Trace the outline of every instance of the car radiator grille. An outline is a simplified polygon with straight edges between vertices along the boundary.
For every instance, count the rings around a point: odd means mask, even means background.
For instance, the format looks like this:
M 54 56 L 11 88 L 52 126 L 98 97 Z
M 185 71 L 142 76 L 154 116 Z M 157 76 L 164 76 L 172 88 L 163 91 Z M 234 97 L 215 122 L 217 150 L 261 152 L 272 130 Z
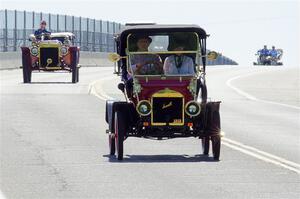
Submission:
M 152 115 L 152 124 L 162 125 L 166 125 L 171 124 L 178 125 L 183 124 L 183 98 L 179 97 L 171 97 L 173 98 L 165 97 L 154 97 L 152 103 L 153 110 Z
M 58 48 L 40 48 L 40 64 L 42 67 L 46 67 L 46 66 L 50 67 L 54 67 L 58 66 L 59 60 Z M 51 60 L 50 59 L 52 60 L 51 63 L 48 64 L 47 60 Z

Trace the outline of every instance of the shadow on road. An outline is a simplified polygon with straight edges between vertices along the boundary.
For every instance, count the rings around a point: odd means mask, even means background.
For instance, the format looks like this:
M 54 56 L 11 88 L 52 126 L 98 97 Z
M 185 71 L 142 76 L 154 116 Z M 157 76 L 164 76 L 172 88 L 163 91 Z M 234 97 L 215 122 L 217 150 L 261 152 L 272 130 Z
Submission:
M 107 157 L 109 160 L 109 162 L 126 163 L 135 163 L 133 162 L 140 163 L 140 162 L 147 163 L 164 163 L 189 162 L 217 162 L 213 158 L 205 155 L 198 155 L 192 156 L 186 155 L 182 154 L 184 155 L 125 155 L 122 161 L 118 161 L 116 156 L 109 155 L 105 155 L 102 157 Z
M 71 82 L 31 82 L 31 84 L 74 84 Z

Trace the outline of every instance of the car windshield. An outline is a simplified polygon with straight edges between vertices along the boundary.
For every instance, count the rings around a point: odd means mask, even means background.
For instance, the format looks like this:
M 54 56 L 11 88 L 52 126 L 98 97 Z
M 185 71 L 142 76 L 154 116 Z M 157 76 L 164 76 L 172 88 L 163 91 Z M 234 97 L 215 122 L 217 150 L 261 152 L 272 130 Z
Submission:
M 196 71 L 196 66 L 198 61 L 199 49 L 199 42 L 197 34 L 192 32 L 171 32 L 173 33 L 147 34 L 132 34 L 128 36 L 127 42 L 129 59 L 128 60 L 128 70 L 132 75 L 141 76 L 151 76 L 155 75 L 176 76 L 191 76 L 195 75 Z
M 52 37 L 51 40 L 57 40 L 61 42 L 62 43 L 64 43 L 65 39 L 65 37 Z

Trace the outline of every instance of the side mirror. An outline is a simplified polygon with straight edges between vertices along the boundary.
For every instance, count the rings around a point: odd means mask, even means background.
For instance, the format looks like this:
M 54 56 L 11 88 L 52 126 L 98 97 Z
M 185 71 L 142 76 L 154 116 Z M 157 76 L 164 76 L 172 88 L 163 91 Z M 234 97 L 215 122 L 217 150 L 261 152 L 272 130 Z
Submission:
M 115 53 L 110 53 L 108 54 L 108 58 L 111 62 L 115 62 L 114 63 L 119 61 L 120 59 L 127 58 L 127 56 L 120 56 L 119 54 Z
M 218 53 L 214 51 L 210 51 L 207 55 L 208 60 L 216 60 L 218 56 Z
M 114 62 L 114 63 L 119 61 L 121 58 L 121 56 L 119 54 L 115 53 L 109 53 L 108 56 L 109 61 Z
M 125 86 L 124 83 L 119 83 L 118 85 L 118 89 L 122 91 L 124 94 L 125 90 Z

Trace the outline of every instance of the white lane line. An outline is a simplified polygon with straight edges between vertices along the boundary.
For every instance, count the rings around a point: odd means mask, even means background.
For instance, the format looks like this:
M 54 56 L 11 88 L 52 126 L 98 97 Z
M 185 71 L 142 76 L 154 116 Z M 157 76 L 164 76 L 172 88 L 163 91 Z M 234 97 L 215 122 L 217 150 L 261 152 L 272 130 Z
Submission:
M 239 94 L 247 98 L 248 99 L 255 101 L 271 104 L 276 105 L 282 106 L 295 109 L 300 110 L 300 107 L 286 104 L 272 101 L 267 100 L 259 99 L 252 95 L 238 88 L 232 84 L 233 81 L 238 79 L 254 75 L 255 74 L 260 73 L 262 72 L 253 72 L 255 73 L 251 73 L 244 75 L 239 75 L 231 78 L 226 81 L 226 85 L 235 91 Z
M 0 189 L 0 199 L 6 199 L 6 198 Z
M 273 164 L 300 174 L 300 164 L 290 161 L 275 155 L 265 152 L 254 147 L 249 146 L 239 142 L 233 140 L 228 138 L 222 137 L 222 144 L 232 149 L 236 150 L 245 154 L 261 160 L 265 162 Z M 112 77 L 107 77 L 109 78 L 104 78 L 100 80 L 97 80 L 93 82 L 89 85 L 89 93 L 94 95 L 100 99 L 105 101 L 106 100 L 110 100 L 114 99 L 106 94 L 102 87 L 104 79 L 105 80 L 110 80 L 115 79 Z M 96 92 L 95 85 L 96 84 L 98 84 L 97 90 Z
M 263 151 L 258 149 L 254 147 L 249 146 L 239 142 L 226 138 L 223 137 L 222 140 L 222 144 L 226 145 L 226 146 L 239 151 L 264 161 L 278 165 L 293 171 L 300 174 L 300 164 L 299 164 L 274 155 Z
M 108 100 L 112 100 L 115 99 L 107 95 L 104 91 L 102 85 L 103 87 L 103 81 L 111 80 L 115 78 L 113 77 L 105 77 L 107 78 L 103 78 L 100 80 L 96 80 L 90 83 L 88 87 L 88 90 L 89 94 L 95 95 L 95 96 L 104 101 Z M 95 85 L 98 84 L 99 84 L 98 90 L 96 91 Z
M 284 163 L 285 162 L 278 161 L 274 159 L 269 158 L 252 151 L 246 150 L 248 149 L 240 148 L 239 146 L 233 145 L 225 141 L 222 141 L 222 144 L 232 149 L 236 150 L 253 157 L 261 160 L 265 162 L 273 164 L 289 170 L 297 173 L 300 174 L 300 170 L 296 168 Z M 295 162 L 294 164 L 296 164 Z

